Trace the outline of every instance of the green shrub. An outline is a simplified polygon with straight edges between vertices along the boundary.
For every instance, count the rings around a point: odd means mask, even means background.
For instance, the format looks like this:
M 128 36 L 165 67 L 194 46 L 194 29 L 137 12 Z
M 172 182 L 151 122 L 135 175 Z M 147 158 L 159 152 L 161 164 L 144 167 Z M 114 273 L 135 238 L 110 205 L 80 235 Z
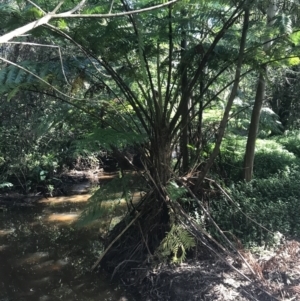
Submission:
M 234 135 L 230 134 L 223 141 L 221 147 L 220 154 L 215 164 L 217 169 L 218 174 L 219 174 L 225 178 L 230 179 L 230 181 L 236 181 L 240 180 L 242 172 L 243 166 L 243 161 L 245 150 L 246 143 L 246 139 L 239 136 Z
M 298 164 L 299 166 L 299 161 L 297 157 L 291 152 L 285 149 L 283 145 L 273 140 L 263 140 L 257 139 L 257 145 L 256 152 L 254 162 L 254 170 L 253 168 L 255 178 L 267 178 L 271 176 L 280 171 L 284 171 L 290 166 L 294 164 Z
M 276 142 L 274 139 L 257 139 L 256 144 L 256 150 L 254 164 L 254 178 L 267 178 L 282 170 L 284 170 L 293 164 L 300 165 L 300 161 L 295 154 L 287 149 L 284 144 L 281 144 L 281 140 Z M 246 138 L 242 138 L 234 135 L 231 135 L 226 137 L 222 143 L 219 159 L 216 160 L 216 171 L 225 178 L 230 179 L 230 182 L 234 182 L 241 179 L 246 143 Z M 295 148 L 296 146 L 296 140 L 293 138 L 288 141 L 293 141 Z
M 231 195 L 236 204 L 235 206 L 223 197 L 216 199 L 211 202 L 211 214 L 223 231 L 228 231 L 236 236 L 247 246 L 262 244 L 268 242 L 271 237 L 269 233 L 250 220 L 250 218 L 254 220 L 273 232 L 278 231 L 285 235 L 300 236 L 300 170 L 299 166 L 293 166 L 267 179 L 255 179 L 248 183 L 239 183 L 231 187 Z M 249 218 L 240 212 L 243 211 Z
M 285 149 L 292 153 L 299 158 L 300 158 L 300 132 L 299 130 L 297 131 L 292 131 L 288 132 L 283 136 L 279 136 L 281 137 L 277 138 L 277 141 L 285 147 Z

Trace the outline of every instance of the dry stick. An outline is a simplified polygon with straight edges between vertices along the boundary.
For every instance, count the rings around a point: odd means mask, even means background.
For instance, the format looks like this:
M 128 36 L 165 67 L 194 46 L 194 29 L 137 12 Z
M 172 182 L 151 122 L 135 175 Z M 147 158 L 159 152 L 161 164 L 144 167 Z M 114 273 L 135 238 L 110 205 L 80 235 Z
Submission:
M 111 277 L 111 281 L 114 277 L 114 276 L 119 268 L 120 268 L 120 266 L 129 262 L 138 262 L 138 263 L 141 261 L 133 260 L 125 260 L 123 261 L 116 266 L 113 273 Z
M 61 66 L 62 72 L 66 82 L 69 86 L 70 84 L 67 79 L 64 69 L 63 64 L 62 54 L 60 48 L 60 46 L 44 44 L 37 43 L 25 42 L 6 42 L 10 44 L 15 44 L 26 45 L 42 47 L 57 48 L 58 50 Z
M 209 213 L 201 203 L 200 201 L 191 190 L 188 186 L 185 185 L 182 181 L 178 179 L 185 188 L 187 189 L 194 199 L 196 201 L 203 211 L 208 217 L 213 224 L 225 240 L 231 247 L 232 249 L 236 251 L 239 256 L 243 261 L 249 269 L 254 276 L 258 276 L 257 275 L 253 270 L 249 264 L 239 251 L 238 251 L 226 236 L 222 230 L 221 230 L 217 224 L 213 219 Z
M 153 256 L 151 253 L 147 243 L 144 236 L 140 223 L 138 222 L 139 227 L 143 240 L 148 252 L 151 257 Z
M 224 262 L 231 268 L 235 271 L 241 276 L 251 283 L 252 283 L 251 279 L 244 274 L 236 268 L 229 262 L 224 259 L 222 255 L 213 248 L 207 244 L 202 240 L 198 237 L 196 235 L 196 239 L 198 240 L 210 250 L 218 257 Z
M 279 299 L 273 296 L 267 291 L 251 281 L 248 277 L 241 272 L 230 263 L 223 258 L 217 251 L 210 246 L 205 243 L 204 241 L 200 240 L 200 238 L 196 237 L 196 239 L 197 239 L 209 249 L 217 256 L 223 261 L 231 268 L 235 271 L 241 276 L 247 280 L 251 283 L 252 283 L 260 290 L 265 293 L 269 296 L 275 300 L 280 301 Z M 255 300 L 257 300 L 256 298 Z
M 250 278 L 249 278 L 241 272 L 230 263 L 213 248 L 202 239 L 201 239 L 191 231 L 183 221 L 180 222 L 185 226 L 185 229 L 189 231 L 194 236 L 195 236 L 198 241 L 205 246 L 214 253 L 224 262 L 228 265 L 234 270 L 239 273 L 242 277 L 251 282 L 252 282 Z M 204 229 L 200 228 L 193 222 L 190 219 L 187 215 L 182 209 L 183 208 L 179 208 L 179 209 L 183 215 L 193 227 L 197 233 L 199 231 L 210 239 L 214 242 L 226 253 L 230 256 L 231 256 L 229 252 L 221 245 L 212 238 Z M 177 205 L 181 207 L 178 203 Z
M 181 214 L 195 229 L 195 231 L 199 231 L 212 241 L 224 252 L 228 255 L 232 257 L 228 250 L 227 250 L 219 243 L 206 231 L 201 227 L 198 225 L 194 223 L 189 215 L 184 211 L 180 205 L 180 204 L 175 202 L 174 204 L 177 209 L 178 210 L 179 210 Z M 183 222 L 181 221 L 180 221 L 181 223 Z
M 61 1 L 52 12 L 45 14 L 44 16 L 37 20 L 29 23 L 1 36 L 0 37 L 0 44 L 7 42 L 14 38 L 26 33 L 35 28 L 48 23 L 51 19 L 56 18 L 102 18 L 119 17 L 129 15 L 146 12 L 158 9 L 169 6 L 175 3 L 180 0 L 172 0 L 168 2 L 150 7 L 135 10 L 126 12 L 106 14 L 73 14 L 77 11 L 83 6 L 86 0 L 82 0 L 79 4 L 69 11 L 57 14 L 56 13 L 63 3 L 65 1 Z
M 91 271 L 93 271 L 99 264 L 105 255 L 113 245 L 127 230 L 138 218 L 140 216 L 141 212 L 138 212 L 135 217 L 123 230 L 110 244 L 100 256 L 97 260 L 92 267 Z
M 157 184 L 154 180 L 149 171 L 146 167 L 146 166 L 142 161 L 142 164 L 145 170 L 145 172 L 150 179 L 151 181 L 154 185 L 157 190 L 162 198 L 166 201 L 165 197 L 162 194 L 159 189 Z M 143 177 L 147 182 L 147 183 L 149 182 L 146 178 L 144 174 L 138 171 L 131 161 L 129 159 L 127 156 L 124 156 L 124 157 L 135 170 L 135 171 L 139 172 L 139 174 L 143 176 Z
M 255 283 L 251 282 L 253 281 L 243 273 L 236 268 L 222 256 L 213 248 L 202 239 L 190 230 L 190 228 L 182 221 L 180 221 L 184 226 L 186 230 L 190 232 L 193 236 L 195 236 L 198 241 L 210 250 L 219 258 L 232 269 L 237 272 L 237 273 L 255 286 L 260 290 L 267 294 L 269 296 L 276 300 L 280 301 L 280 300 L 273 296 L 267 291 L 259 286 Z M 224 250 L 227 255 L 231 256 L 231 255 L 226 249 L 212 238 L 209 233 L 208 233 L 203 229 L 201 228 L 191 220 L 189 216 L 185 213 L 179 204 L 177 203 L 178 206 L 181 213 L 187 220 L 195 230 L 196 232 L 200 231 L 201 233 L 205 235 L 214 242 L 223 250 Z
M 225 196 L 231 203 L 235 205 L 242 214 L 251 221 L 256 224 L 263 229 L 268 232 L 273 234 L 275 233 L 271 231 L 253 219 L 241 210 L 233 200 L 223 188 L 215 181 L 211 179 L 207 178 L 204 179 L 206 179 L 213 183 Z
M 35 3 L 30 0 L 26 0 L 38 9 L 45 14 L 47 13 L 39 6 Z

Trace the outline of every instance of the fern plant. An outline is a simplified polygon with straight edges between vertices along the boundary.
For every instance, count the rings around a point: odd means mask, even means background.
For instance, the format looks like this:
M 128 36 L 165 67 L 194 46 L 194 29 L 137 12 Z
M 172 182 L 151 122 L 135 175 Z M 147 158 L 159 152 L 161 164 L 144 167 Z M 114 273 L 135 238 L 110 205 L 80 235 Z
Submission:
M 154 254 L 162 261 L 166 261 L 170 260 L 174 263 L 181 263 L 185 260 L 187 255 L 187 251 L 196 246 L 194 237 L 185 229 L 180 225 L 173 223 L 171 230 L 167 234 Z

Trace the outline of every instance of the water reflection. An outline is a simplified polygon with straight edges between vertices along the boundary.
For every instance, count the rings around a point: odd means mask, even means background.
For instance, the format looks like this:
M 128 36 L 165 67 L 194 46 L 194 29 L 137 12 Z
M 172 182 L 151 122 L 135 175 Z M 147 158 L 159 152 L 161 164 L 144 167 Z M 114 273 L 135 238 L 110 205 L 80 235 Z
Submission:
M 0 236 L 4 236 L 12 233 L 16 230 L 14 229 L 0 229 Z
M 124 300 L 133 301 L 119 287 L 108 282 L 108 275 L 102 274 L 98 275 L 90 273 L 90 268 L 98 257 L 101 247 L 98 237 L 98 232 L 93 229 L 79 229 L 73 228 L 73 224 L 83 209 L 90 195 L 70 196 L 44 199 L 35 207 L 22 207 L 11 209 L 0 214 L 0 300 L 21 301 L 54 301 L 58 300 L 69 301 L 117 301 Z M 126 202 L 121 199 L 121 206 L 126 207 Z
M 86 194 L 82 195 L 64 196 L 57 197 L 45 198 L 39 201 L 39 203 L 43 204 L 56 205 L 70 203 L 86 203 L 91 196 L 90 194 Z
M 56 214 L 58 213 L 53 213 L 48 216 L 46 220 L 49 222 L 54 222 L 67 223 L 71 223 L 77 220 L 80 214 L 78 213 L 68 213 L 62 214 L 64 213 Z

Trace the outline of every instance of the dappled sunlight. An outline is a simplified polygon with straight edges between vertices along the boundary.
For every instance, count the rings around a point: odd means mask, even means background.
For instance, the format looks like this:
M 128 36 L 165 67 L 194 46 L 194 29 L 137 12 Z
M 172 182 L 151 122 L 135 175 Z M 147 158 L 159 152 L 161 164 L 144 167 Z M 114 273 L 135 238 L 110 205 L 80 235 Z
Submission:
M 45 216 L 45 221 L 52 222 L 64 223 L 69 224 L 76 221 L 79 218 L 80 214 L 81 213 L 53 213 L 46 217 Z
M 49 253 L 47 252 L 34 252 L 36 253 L 32 253 L 25 256 L 25 258 L 23 258 L 17 261 L 17 265 L 21 266 L 27 264 L 32 265 L 30 264 L 35 264 L 43 260 L 44 260 L 49 257 Z
M 113 205 L 117 205 L 123 207 L 127 205 L 125 198 L 117 198 L 112 200 L 103 201 L 101 205 L 105 207 L 108 207 Z M 146 194 L 143 192 L 134 192 L 132 198 L 132 203 L 136 203 Z M 120 196 L 121 197 L 121 193 Z
M 53 205 L 58 205 L 68 203 L 87 203 L 89 199 L 92 195 L 90 194 L 81 194 L 83 195 L 63 196 L 47 198 L 43 198 L 38 202 L 42 204 Z M 120 192 L 120 197 L 121 199 L 118 198 L 106 201 L 103 201 L 102 205 L 106 206 L 110 206 L 119 202 L 120 202 L 120 205 L 125 205 L 127 201 L 123 198 L 121 198 L 121 194 Z M 134 203 L 138 202 L 145 193 L 143 192 L 135 192 L 134 194 L 133 192 L 132 202 Z
M 61 270 L 62 268 L 68 264 L 68 262 L 64 260 L 55 260 L 57 261 L 51 260 L 49 260 L 42 263 L 36 264 L 36 265 L 32 267 L 32 270 L 36 272 L 41 272 L 41 273 L 57 271 Z
M 5 236 L 11 234 L 16 230 L 14 229 L 0 229 L 0 237 L 3 236 Z
M 102 173 L 99 177 L 100 180 L 111 180 L 117 177 L 118 175 L 119 177 L 119 174 L 115 172 L 111 173 Z
M 91 196 L 91 194 L 82 194 L 82 195 L 64 196 L 57 197 L 45 198 L 39 201 L 39 203 L 52 205 L 56 205 L 66 203 L 86 203 Z
M 67 225 L 77 221 L 82 211 L 70 212 L 52 212 L 47 210 L 47 214 L 42 218 L 44 222 L 49 222 L 54 223 L 65 224 Z M 59 205 L 67 203 L 76 203 L 78 204 L 82 202 L 87 202 L 91 195 L 87 194 L 88 195 L 78 195 L 67 197 L 55 197 L 41 200 L 40 203 L 46 204 L 52 206 Z M 115 210 L 115 214 L 122 214 L 127 208 L 127 204 L 126 199 L 122 198 L 120 199 L 115 199 L 111 200 L 103 201 L 101 205 L 105 208 L 110 208 L 108 207 L 116 206 Z M 140 200 L 143 193 L 139 192 L 135 192 L 133 195 L 132 200 L 133 203 L 136 203 Z M 105 219 L 104 217 L 101 219 Z
M 0 252 L 4 250 L 9 246 L 6 245 L 0 245 Z
M 31 254 L 17 261 L 16 262 L 16 266 L 20 266 L 29 265 L 31 266 L 30 269 L 35 272 L 44 273 L 49 272 L 58 271 L 62 268 L 68 264 L 67 260 L 63 260 L 61 259 L 57 260 L 49 259 L 50 257 L 49 253 L 45 252 L 37 252 L 32 254 Z M 36 279 L 36 283 L 41 282 L 45 282 L 45 278 L 37 280 Z M 46 277 L 46 279 L 48 278 L 50 277 Z
M 49 277 L 44 277 L 40 279 L 32 281 L 33 284 L 36 285 L 40 285 L 45 283 L 49 283 L 51 281 L 51 277 L 47 276 Z

